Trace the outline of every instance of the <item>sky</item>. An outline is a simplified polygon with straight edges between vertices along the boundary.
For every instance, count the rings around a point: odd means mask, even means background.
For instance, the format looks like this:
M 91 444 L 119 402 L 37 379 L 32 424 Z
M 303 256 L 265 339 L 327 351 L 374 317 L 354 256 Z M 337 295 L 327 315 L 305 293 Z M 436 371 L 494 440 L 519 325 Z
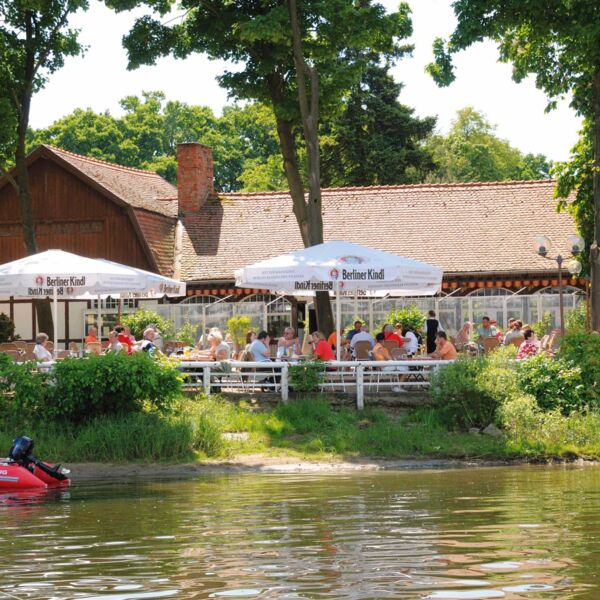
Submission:
M 399 101 L 414 108 L 418 116 L 438 116 L 438 131 L 446 134 L 458 109 L 469 105 L 484 113 L 490 122 L 497 127 L 496 134 L 524 152 L 541 153 L 553 160 L 566 160 L 577 138 L 580 120 L 568 105 L 568 99 L 559 102 L 558 109 L 545 114 L 547 99 L 544 93 L 536 89 L 533 77 L 517 85 L 511 78 L 511 65 L 497 62 L 498 52 L 493 44 L 488 42 L 478 43 L 455 57 L 456 81 L 448 88 L 439 88 L 425 72 L 425 67 L 432 59 L 432 42 L 435 37 L 447 37 L 453 30 L 455 22 L 450 0 L 408 0 L 411 7 L 414 33 L 410 42 L 416 45 L 412 57 L 404 58 L 392 70 L 395 80 L 404 84 Z M 221 61 L 210 61 L 204 56 L 196 55 L 184 60 L 162 58 L 154 65 L 128 72 L 126 55 L 120 41 L 143 10 L 116 14 L 96 0 L 92 0 L 89 11 L 73 15 L 70 25 L 80 30 L 80 40 L 88 49 L 83 57 L 67 59 L 64 67 L 52 76 L 46 87 L 34 97 L 30 125 L 35 128 L 45 127 L 77 108 L 91 108 L 98 112 L 108 111 L 115 116 L 120 114 L 119 100 L 128 95 L 140 95 L 142 91 L 163 90 L 168 99 L 209 106 L 218 114 L 228 101 L 226 90 L 219 87 L 215 78 L 227 66 Z M 397 0 L 379 0 L 390 11 L 397 5 Z

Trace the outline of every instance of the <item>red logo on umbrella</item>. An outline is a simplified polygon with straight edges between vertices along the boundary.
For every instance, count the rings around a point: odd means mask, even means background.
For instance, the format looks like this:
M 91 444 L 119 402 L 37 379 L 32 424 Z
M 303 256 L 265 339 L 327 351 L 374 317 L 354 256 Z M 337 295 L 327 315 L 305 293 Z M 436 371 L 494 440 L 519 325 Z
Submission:
M 339 278 L 339 270 L 335 268 L 334 268 L 330 270 L 329 274 L 332 280 L 338 280 Z
M 42 276 L 37 276 L 35 280 L 36 284 L 38 285 L 42 285 L 44 282 L 44 277 Z

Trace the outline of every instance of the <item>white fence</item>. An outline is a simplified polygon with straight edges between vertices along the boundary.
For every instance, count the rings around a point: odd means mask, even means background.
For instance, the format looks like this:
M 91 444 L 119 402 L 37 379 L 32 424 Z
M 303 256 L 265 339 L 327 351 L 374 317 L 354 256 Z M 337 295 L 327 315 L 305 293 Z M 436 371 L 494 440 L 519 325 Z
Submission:
M 357 409 L 364 409 L 365 391 L 377 392 L 386 388 L 399 395 L 408 389 L 415 388 L 419 389 L 428 387 L 431 373 L 454 361 L 445 361 L 412 359 L 410 360 L 384 361 L 333 361 L 326 363 L 327 367 L 320 385 L 320 392 L 326 390 L 348 392 L 353 391 L 356 396 Z M 181 361 L 179 367 L 186 377 L 184 388 L 191 389 L 203 389 L 207 395 L 215 391 L 236 390 L 249 393 L 265 389 L 280 393 L 283 402 L 288 403 L 290 389 L 289 378 L 289 363 L 284 361 L 264 362 L 251 362 L 229 361 L 225 363 L 186 361 Z

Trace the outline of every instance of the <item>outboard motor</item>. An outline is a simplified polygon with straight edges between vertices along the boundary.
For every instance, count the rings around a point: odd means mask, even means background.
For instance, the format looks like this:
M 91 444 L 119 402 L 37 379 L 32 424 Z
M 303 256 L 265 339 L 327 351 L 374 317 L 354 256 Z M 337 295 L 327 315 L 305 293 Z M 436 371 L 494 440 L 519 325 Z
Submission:
M 34 459 L 32 452 L 34 445 L 34 441 L 27 437 L 23 436 L 15 439 L 9 453 L 9 459 L 23 466 L 27 467 Z
M 33 473 L 36 467 L 41 470 L 49 476 L 60 481 L 67 479 L 68 470 L 61 467 L 61 465 L 51 466 L 38 459 L 31 454 L 34 446 L 34 441 L 28 437 L 22 436 L 15 439 L 9 453 L 10 460 L 27 469 Z

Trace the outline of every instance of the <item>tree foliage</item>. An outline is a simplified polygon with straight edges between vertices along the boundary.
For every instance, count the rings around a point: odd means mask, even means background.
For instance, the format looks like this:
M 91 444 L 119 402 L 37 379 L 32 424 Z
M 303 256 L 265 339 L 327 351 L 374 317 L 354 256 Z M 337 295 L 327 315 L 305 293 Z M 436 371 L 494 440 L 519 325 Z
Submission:
M 554 108 L 559 98 L 570 94 L 572 107 L 587 120 L 581 142 L 575 149 L 572 167 L 563 167 L 560 172 L 564 177 L 558 193 L 576 192 L 577 196 L 576 216 L 593 215 L 592 237 L 584 226 L 581 233 L 588 235 L 590 270 L 592 277 L 591 307 L 592 327 L 600 331 L 600 47 L 600 6 L 596 0 L 457 0 L 452 3 L 458 24 L 447 43 L 439 39 L 434 42 L 435 63 L 429 66 L 429 71 L 439 84 L 447 85 L 454 80 L 452 55 L 487 37 L 497 43 L 501 60 L 513 64 L 513 79 L 519 82 L 531 74 L 535 77 L 536 85 L 549 96 L 548 109 Z M 586 144 L 592 149 L 592 162 L 585 160 Z
M 347 99 L 343 101 L 340 114 L 323 124 L 323 158 L 322 173 L 324 185 L 332 187 L 413 183 L 423 182 L 424 176 L 434 168 L 430 153 L 423 147 L 422 142 L 434 129 L 436 120 L 433 116 L 421 119 L 414 115 L 414 109 L 400 103 L 398 99 L 402 85 L 394 81 L 387 68 L 374 62 L 367 67 L 359 82 L 353 86 Z
M 524 154 L 496 135 L 495 129 L 483 115 L 469 106 L 459 111 L 447 136 L 437 135 L 431 136 L 426 142 L 425 146 L 431 153 L 436 168 L 429 179 L 433 181 L 448 182 L 501 181 L 510 180 L 526 180 L 548 178 L 552 164 L 542 155 Z

